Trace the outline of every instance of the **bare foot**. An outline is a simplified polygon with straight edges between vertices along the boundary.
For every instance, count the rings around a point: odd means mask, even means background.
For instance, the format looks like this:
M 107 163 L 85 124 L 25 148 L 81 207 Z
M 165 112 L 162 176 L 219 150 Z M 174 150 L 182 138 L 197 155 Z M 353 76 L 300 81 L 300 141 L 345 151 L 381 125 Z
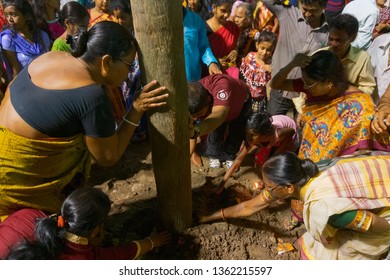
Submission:
M 191 157 L 191 162 L 194 166 L 199 167 L 203 166 L 203 163 L 201 157 L 195 152 L 194 152 Z

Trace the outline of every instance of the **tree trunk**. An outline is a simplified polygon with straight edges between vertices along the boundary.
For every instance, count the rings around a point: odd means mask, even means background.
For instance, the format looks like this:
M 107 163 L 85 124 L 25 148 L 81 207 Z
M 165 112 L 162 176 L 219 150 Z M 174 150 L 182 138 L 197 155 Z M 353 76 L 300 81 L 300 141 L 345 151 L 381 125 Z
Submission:
M 180 1 L 164 0 L 131 0 L 135 33 L 140 49 L 139 56 L 141 67 L 142 82 L 145 83 L 156 80 L 166 87 L 170 93 L 168 104 L 165 108 L 148 112 L 149 120 L 149 130 L 151 142 L 153 168 L 157 187 L 158 207 L 160 218 L 164 226 L 169 230 L 180 232 L 191 226 L 192 214 L 191 172 L 189 154 L 188 109 L 188 102 L 187 85 L 184 62 L 183 19 Z

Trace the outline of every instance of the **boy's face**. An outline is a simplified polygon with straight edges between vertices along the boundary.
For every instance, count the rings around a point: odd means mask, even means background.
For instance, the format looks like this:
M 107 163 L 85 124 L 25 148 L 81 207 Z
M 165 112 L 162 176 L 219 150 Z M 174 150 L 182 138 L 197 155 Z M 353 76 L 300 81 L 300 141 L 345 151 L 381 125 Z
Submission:
M 349 48 L 351 44 L 355 39 L 356 35 L 351 37 L 343 30 L 335 29 L 337 28 L 333 28 L 329 31 L 328 44 L 330 46 L 330 50 L 332 51 L 341 59 L 344 57 Z
M 208 101 L 207 106 L 206 106 L 194 114 L 192 116 L 195 121 L 197 120 L 201 120 L 207 118 L 207 116 L 211 114 L 213 107 L 213 99 L 210 94 L 208 97 Z
M 132 29 L 132 15 L 128 14 L 129 13 L 124 13 L 122 10 L 117 8 L 113 10 L 113 15 L 117 20 L 118 18 L 118 23 L 123 26 L 127 29 L 129 30 Z

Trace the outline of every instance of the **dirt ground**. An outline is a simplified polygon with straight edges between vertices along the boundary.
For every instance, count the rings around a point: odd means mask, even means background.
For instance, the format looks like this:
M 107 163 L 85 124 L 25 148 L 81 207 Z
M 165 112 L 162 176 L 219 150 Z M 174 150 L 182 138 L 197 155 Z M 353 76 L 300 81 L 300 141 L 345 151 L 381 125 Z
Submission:
M 229 180 L 224 191 L 220 196 L 210 195 L 210 183 L 220 180 L 224 173 L 224 168 L 210 170 L 206 167 L 198 168 L 192 166 L 193 210 L 193 225 L 183 233 L 174 235 L 171 243 L 146 254 L 142 259 L 153 259 L 216 260 L 294 260 L 299 259 L 296 240 L 304 231 L 305 227 L 301 226 L 291 231 L 285 229 L 284 223 L 290 216 L 289 202 L 278 203 L 248 218 L 230 219 L 226 222 L 220 221 L 200 225 L 197 219 L 199 211 L 210 211 L 231 205 L 244 200 L 250 199 L 254 194 L 254 183 L 259 180 L 255 169 L 251 167 L 252 160 L 248 158 L 237 175 Z M 150 234 L 154 227 L 159 227 L 156 210 L 157 206 L 156 187 L 154 180 L 149 142 L 130 144 L 122 159 L 116 166 L 106 169 L 93 166 L 91 174 L 90 185 L 101 188 L 108 193 L 112 202 L 112 210 L 106 226 L 107 237 L 105 242 L 109 245 L 122 243 L 131 240 L 141 239 Z M 278 243 L 291 243 L 296 248 L 291 251 L 282 253 L 278 252 Z M 205 157 L 203 163 L 208 164 Z

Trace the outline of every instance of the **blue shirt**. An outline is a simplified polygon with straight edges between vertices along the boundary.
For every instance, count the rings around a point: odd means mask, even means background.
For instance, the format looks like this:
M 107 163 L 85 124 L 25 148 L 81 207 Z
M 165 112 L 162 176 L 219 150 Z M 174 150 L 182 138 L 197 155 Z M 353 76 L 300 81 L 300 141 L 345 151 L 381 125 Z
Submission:
M 197 81 L 201 79 L 202 63 L 203 63 L 208 67 L 212 63 L 218 64 L 217 60 L 212 53 L 206 33 L 206 29 L 205 24 L 201 17 L 197 14 L 191 11 L 183 9 L 183 13 L 184 19 L 183 18 L 184 34 L 184 46 L 185 64 L 187 80 L 190 81 Z

